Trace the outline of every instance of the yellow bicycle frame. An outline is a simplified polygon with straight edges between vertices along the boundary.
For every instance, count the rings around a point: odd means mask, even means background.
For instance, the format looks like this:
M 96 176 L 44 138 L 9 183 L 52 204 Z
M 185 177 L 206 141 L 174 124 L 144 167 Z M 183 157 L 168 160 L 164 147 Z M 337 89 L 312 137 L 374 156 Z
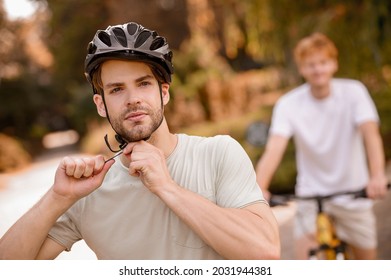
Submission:
M 322 213 L 318 213 L 317 219 L 316 224 L 317 222 L 317 241 L 320 246 L 320 251 L 324 251 L 324 258 L 328 260 L 345 259 L 345 255 L 338 256 L 336 249 L 340 246 L 342 246 L 342 242 L 337 238 L 333 224 L 330 217 L 326 213 L 320 212 Z

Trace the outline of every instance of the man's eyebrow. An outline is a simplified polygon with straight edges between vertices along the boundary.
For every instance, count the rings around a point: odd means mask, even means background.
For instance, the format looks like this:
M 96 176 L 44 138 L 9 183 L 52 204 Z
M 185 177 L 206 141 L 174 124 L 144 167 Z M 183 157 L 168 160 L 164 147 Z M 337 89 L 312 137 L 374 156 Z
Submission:
M 136 83 L 139 82 L 150 79 L 154 79 L 154 76 L 149 74 L 142 76 L 136 79 L 135 81 Z
M 135 82 L 136 83 L 137 83 L 141 82 L 145 80 L 154 79 L 154 76 L 149 74 L 142 76 L 136 79 Z M 126 83 L 122 82 L 112 82 L 114 83 L 109 83 L 105 85 L 104 84 L 104 88 L 109 88 L 122 86 Z
M 105 85 L 104 84 L 104 88 L 110 88 L 122 86 L 125 84 L 122 82 L 112 82 L 114 83 L 109 83 Z

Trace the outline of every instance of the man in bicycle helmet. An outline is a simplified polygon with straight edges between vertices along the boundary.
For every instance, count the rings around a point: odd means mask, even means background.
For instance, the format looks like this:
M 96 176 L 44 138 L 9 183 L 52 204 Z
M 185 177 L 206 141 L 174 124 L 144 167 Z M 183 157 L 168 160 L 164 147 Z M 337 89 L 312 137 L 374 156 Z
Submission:
M 127 132 L 121 131 L 117 124 L 116 120 L 111 120 L 106 105 L 101 78 L 101 67 L 102 63 L 108 60 L 117 60 L 138 61 L 143 62 L 148 65 L 159 85 L 161 100 L 161 108 L 163 108 L 162 84 L 170 84 L 173 72 L 172 57 L 172 53 L 164 37 L 160 36 L 155 32 L 147 29 L 136 23 L 132 22 L 125 25 L 121 25 L 109 27 L 105 30 L 99 30 L 87 47 L 87 56 L 85 62 L 85 75 L 87 79 L 92 85 L 94 95 L 94 101 L 103 104 L 104 108 L 99 113 L 107 118 L 116 133 L 116 138 L 120 143 L 120 149 L 128 142 L 132 142 L 148 138 L 152 132 L 158 128 L 163 120 L 163 116 L 162 111 L 152 125 L 151 130 L 147 135 L 139 134 L 138 130 L 132 129 Z
M 49 259 L 57 257 L 62 251 L 70 251 L 74 243 L 83 238 L 99 259 L 277 259 L 280 255 L 280 245 L 277 223 L 256 182 L 256 178 L 251 161 L 239 143 L 229 136 L 202 137 L 170 133 L 164 114 L 164 107 L 170 100 L 169 88 L 173 71 L 172 54 L 165 38 L 137 23 L 132 22 L 121 25 L 110 26 L 105 30 L 99 30 L 89 45 L 85 65 L 85 75 L 92 85 L 94 94 L 93 98 L 100 116 L 107 117 L 117 135 L 122 154 L 114 159 L 104 160 L 103 156 L 64 157 L 57 170 L 54 184 L 38 203 L 29 211 L 0 240 L 0 258 L 11 259 Z
M 272 178 L 283 156 L 290 138 L 294 139 L 297 169 L 297 177 L 295 191 L 298 196 L 328 195 L 338 192 L 359 190 L 365 187 L 369 198 L 375 199 L 385 197 L 387 181 L 385 173 L 385 161 L 381 136 L 379 132 L 379 118 L 374 104 L 365 86 L 359 81 L 332 77 L 338 70 L 338 50 L 332 41 L 324 34 L 315 33 L 299 41 L 295 49 L 294 54 L 297 66 L 306 83 L 292 90 L 280 98 L 273 109 L 273 116 L 265 151 L 258 163 L 256 169 L 259 184 L 266 194 Z M 375 217 L 370 199 L 353 199 L 349 197 L 340 197 L 328 202 L 323 209 L 335 218 L 338 236 L 352 246 L 356 259 L 376 259 L 377 239 Z M 315 202 L 299 201 L 296 226 L 297 244 L 297 258 L 307 258 L 307 252 L 314 244 L 316 206 Z

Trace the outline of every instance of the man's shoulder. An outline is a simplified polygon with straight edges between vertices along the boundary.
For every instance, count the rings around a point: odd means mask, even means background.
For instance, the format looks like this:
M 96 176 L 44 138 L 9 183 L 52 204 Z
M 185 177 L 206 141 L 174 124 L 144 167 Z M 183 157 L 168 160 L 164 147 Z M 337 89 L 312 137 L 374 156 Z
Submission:
M 211 136 L 202 136 L 183 134 L 179 134 L 178 152 L 179 151 L 186 153 L 190 151 L 200 153 L 205 153 L 210 155 L 216 153 L 224 153 L 228 150 L 236 151 L 236 150 L 240 149 L 241 145 L 236 139 L 229 135 L 225 134 L 219 134 Z
M 198 144 L 202 145 L 203 144 L 207 145 L 212 144 L 217 144 L 231 142 L 236 140 L 229 135 L 220 134 L 211 136 L 203 136 L 184 134 L 178 134 L 179 140 L 179 141 L 194 144 Z
M 309 85 L 306 83 L 291 89 L 281 96 L 277 102 L 278 105 L 285 104 L 291 104 L 296 102 L 300 102 L 301 103 L 305 97 L 309 95 Z
M 332 84 L 333 92 L 340 98 L 344 99 L 349 100 L 352 102 L 365 96 L 369 95 L 368 89 L 367 88 L 361 81 L 352 79 L 340 78 L 337 78 L 333 79 Z
M 353 79 L 345 78 L 335 78 L 332 80 L 332 84 L 335 86 L 342 87 L 360 87 L 360 88 L 364 87 L 364 85 L 361 81 Z

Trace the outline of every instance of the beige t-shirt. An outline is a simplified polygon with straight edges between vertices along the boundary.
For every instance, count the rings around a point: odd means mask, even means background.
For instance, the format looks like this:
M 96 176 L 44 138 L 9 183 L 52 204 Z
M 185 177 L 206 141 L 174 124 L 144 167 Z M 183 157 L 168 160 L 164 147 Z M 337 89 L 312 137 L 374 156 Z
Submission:
M 51 238 L 63 245 L 69 250 L 76 241 L 83 239 L 95 253 L 98 259 L 222 259 L 219 255 L 199 238 L 196 233 L 180 220 L 161 200 L 147 189 L 138 178 L 130 176 L 126 167 L 122 165 L 121 161 L 117 160 L 108 173 L 101 187 L 72 206 L 57 222 L 49 234 Z M 168 169 L 172 177 L 179 185 L 196 193 L 225 208 L 240 208 L 254 203 L 265 202 L 259 187 L 256 182 L 256 178 L 252 163 L 240 144 L 229 136 L 201 137 L 178 134 L 178 144 L 176 148 L 167 160 Z

